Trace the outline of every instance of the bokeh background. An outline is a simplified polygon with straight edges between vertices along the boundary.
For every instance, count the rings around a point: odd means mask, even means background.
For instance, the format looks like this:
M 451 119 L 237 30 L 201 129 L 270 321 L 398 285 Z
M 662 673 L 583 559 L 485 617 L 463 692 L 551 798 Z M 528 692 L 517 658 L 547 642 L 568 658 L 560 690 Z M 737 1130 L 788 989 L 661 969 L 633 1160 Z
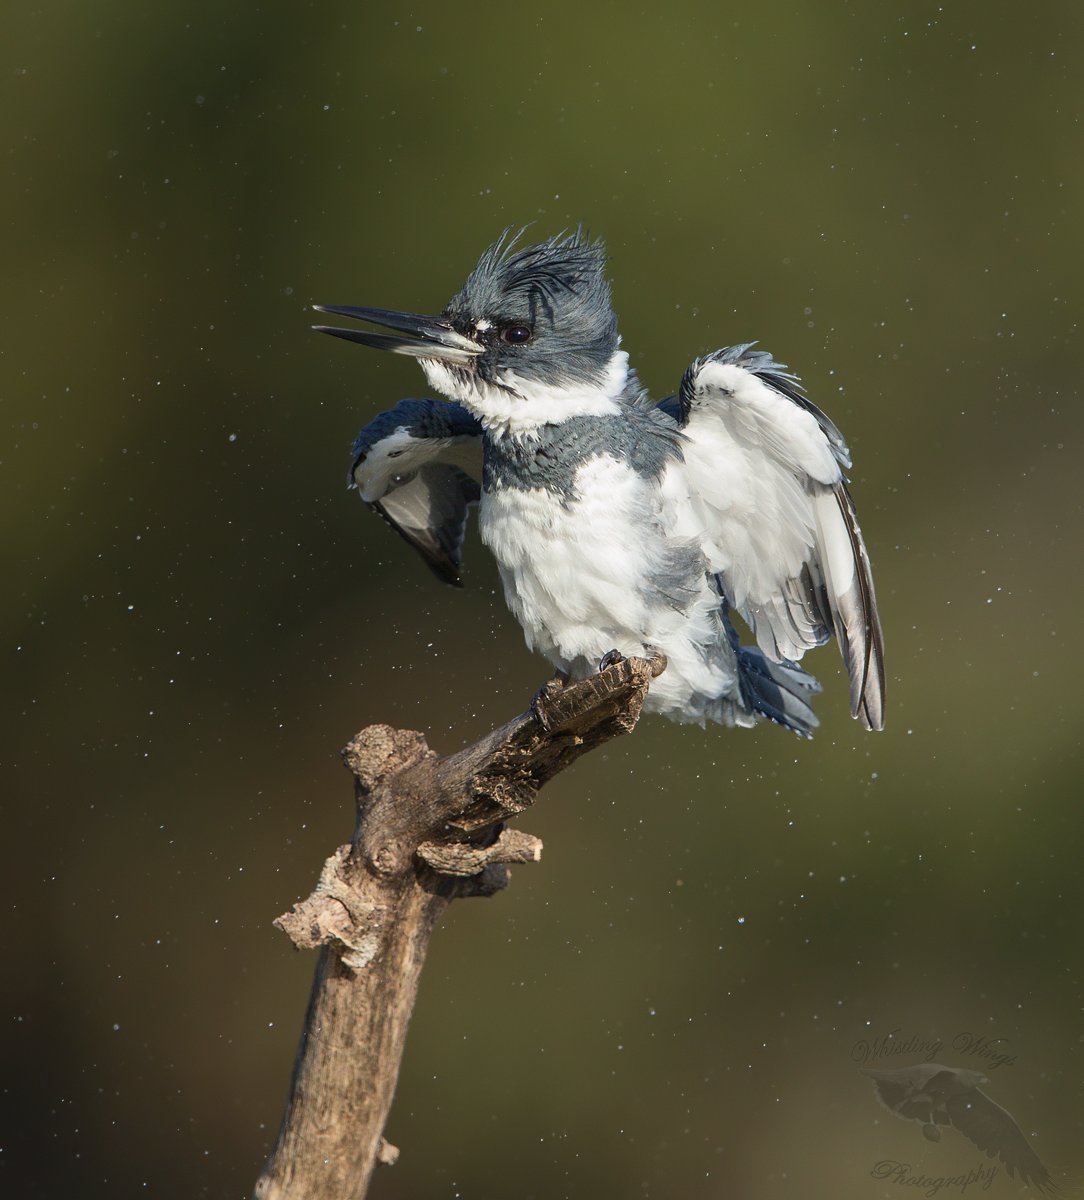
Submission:
M 806 660 L 826 684 L 812 744 L 775 729 L 701 732 L 654 719 L 554 782 L 522 825 L 545 840 L 546 856 L 496 899 L 454 906 L 433 942 L 388 1135 L 403 1155 L 372 1187 L 374 1197 L 857 1197 L 916 1191 L 870 1177 L 878 1160 L 897 1159 L 936 1177 L 986 1162 L 953 1131 L 936 1147 L 876 1105 L 855 1046 L 890 1033 L 944 1043 L 937 1061 L 987 1068 L 950 1047 L 960 1032 L 1001 1040 L 990 1088 L 1051 1167 L 1082 1175 L 1081 592 L 1084 581 L 1080 390 L 1084 174 L 1080 6 L 850 2 L 488 5 L 45 0 L 7 5 L 3 15 L 3 336 L 0 340 L 5 1016 L 0 1187 L 8 1197 L 245 1197 L 277 1129 L 313 965 L 270 926 L 352 829 L 351 792 L 337 749 L 367 722 L 425 729 L 436 749 L 455 749 L 521 710 L 546 673 L 504 608 L 493 566 L 472 533 L 465 592 L 447 590 L 343 485 L 355 428 L 424 383 L 415 366 L 309 333 L 311 301 L 437 310 L 501 228 L 533 221 L 541 236 L 584 222 L 607 240 L 625 343 L 647 386 L 665 396 L 694 354 L 752 337 L 793 366 L 852 442 L 855 496 L 875 565 L 889 653 L 888 731 L 869 736 L 848 718 L 845 683 L 831 648 Z M 988 1195 L 1017 1193 L 1002 1172 Z

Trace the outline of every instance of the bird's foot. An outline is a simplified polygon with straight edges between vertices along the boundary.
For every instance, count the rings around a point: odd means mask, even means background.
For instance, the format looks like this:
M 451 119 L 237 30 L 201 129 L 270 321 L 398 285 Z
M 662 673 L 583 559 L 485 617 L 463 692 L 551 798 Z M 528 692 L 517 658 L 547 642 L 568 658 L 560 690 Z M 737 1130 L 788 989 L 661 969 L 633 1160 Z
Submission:
M 538 689 L 531 703 L 531 709 L 539 717 L 547 702 L 565 689 L 571 678 L 570 673 L 560 668 L 556 668 L 552 677 Z
M 571 676 L 569 672 L 560 668 L 555 668 L 554 674 L 538 691 L 536 699 L 548 697 L 560 692 L 569 684 Z
M 643 656 L 650 664 L 652 678 L 657 678 L 664 672 L 668 664 L 668 658 L 653 645 L 645 644 L 643 648 Z M 614 648 L 602 657 L 599 663 L 599 671 L 602 672 L 627 660 L 625 656 Z
M 922 1132 L 925 1138 L 932 1142 L 939 1142 L 941 1139 L 941 1131 L 935 1123 L 931 1122 L 923 1125 Z

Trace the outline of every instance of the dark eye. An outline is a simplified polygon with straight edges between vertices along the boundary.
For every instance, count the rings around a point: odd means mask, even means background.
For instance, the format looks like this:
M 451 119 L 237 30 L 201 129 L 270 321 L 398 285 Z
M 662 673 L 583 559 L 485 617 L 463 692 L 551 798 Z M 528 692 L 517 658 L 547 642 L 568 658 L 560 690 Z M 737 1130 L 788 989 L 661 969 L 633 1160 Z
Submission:
M 517 324 L 502 327 L 501 336 L 504 341 L 511 344 L 522 344 L 530 341 L 533 335 L 531 328 L 525 325 Z

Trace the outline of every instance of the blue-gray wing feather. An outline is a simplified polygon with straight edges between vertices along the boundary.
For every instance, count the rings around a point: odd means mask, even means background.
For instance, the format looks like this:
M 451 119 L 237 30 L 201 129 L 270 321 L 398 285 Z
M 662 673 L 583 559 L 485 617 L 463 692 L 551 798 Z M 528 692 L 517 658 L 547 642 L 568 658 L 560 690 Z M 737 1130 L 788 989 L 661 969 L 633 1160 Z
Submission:
M 479 501 L 483 430 L 479 422 L 463 406 L 442 401 L 407 399 L 371 420 L 359 433 L 353 445 L 349 485 L 358 489 L 364 501 L 416 550 L 440 580 L 460 587 L 461 554 L 469 507 Z

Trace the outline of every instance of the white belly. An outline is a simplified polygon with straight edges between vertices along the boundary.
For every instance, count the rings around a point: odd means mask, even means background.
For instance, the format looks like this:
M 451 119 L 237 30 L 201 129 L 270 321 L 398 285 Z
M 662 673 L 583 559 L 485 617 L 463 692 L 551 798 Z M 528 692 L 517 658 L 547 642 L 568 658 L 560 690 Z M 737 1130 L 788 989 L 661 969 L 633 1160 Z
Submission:
M 596 671 L 599 659 L 612 649 L 627 655 L 645 655 L 658 648 L 670 660 L 666 672 L 652 684 L 647 707 L 693 721 L 721 717 L 708 710 L 715 701 L 731 698 L 736 690 L 734 659 L 719 620 L 719 600 L 702 572 L 694 571 L 692 590 L 684 593 L 681 605 L 665 602 L 650 581 L 660 578 L 673 554 L 657 488 L 618 460 L 603 455 L 580 466 L 574 479 L 574 498 L 566 499 L 546 491 L 501 487 L 483 495 L 480 510 L 480 534 L 499 564 L 508 605 L 524 629 L 528 645 L 577 678 Z

